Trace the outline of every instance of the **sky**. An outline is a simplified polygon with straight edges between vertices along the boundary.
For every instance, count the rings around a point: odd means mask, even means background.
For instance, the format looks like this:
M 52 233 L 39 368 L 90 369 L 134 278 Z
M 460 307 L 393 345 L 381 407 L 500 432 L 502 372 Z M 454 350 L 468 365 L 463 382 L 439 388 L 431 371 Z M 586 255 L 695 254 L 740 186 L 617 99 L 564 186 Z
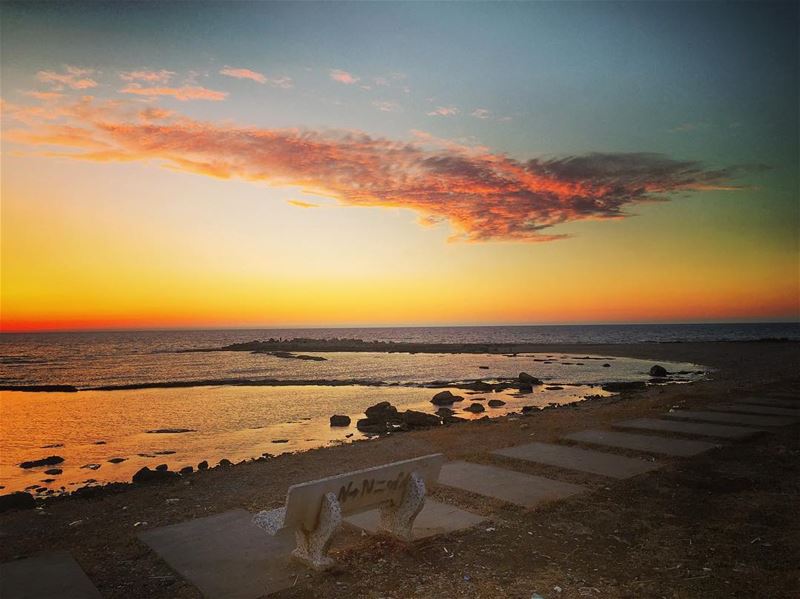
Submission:
M 793 2 L 638 2 L 404 3 L 152 2 L 0 2 L 1 191 L 0 220 L 0 320 L 3 332 L 76 329 L 751 321 L 791 321 L 800 318 L 800 199 L 798 195 L 798 5 Z

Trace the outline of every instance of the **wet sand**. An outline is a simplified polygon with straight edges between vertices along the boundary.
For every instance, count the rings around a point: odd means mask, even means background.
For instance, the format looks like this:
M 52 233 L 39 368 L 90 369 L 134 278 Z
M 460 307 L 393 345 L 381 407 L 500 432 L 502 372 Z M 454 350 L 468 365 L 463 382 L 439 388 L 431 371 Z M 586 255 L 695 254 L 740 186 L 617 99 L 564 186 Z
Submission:
M 724 448 L 714 456 L 672 461 L 660 472 L 606 487 L 595 478 L 560 472 L 559 478 L 590 485 L 595 491 L 530 513 L 439 488 L 432 494 L 495 519 L 491 536 L 483 527 L 404 548 L 391 542 L 344 534 L 337 542 L 340 571 L 323 575 L 311 574 L 277 597 L 391 596 L 396 597 L 530 597 L 533 592 L 554 597 L 553 585 L 563 587 L 562 597 L 650 597 L 796 596 L 799 589 L 800 529 L 796 509 L 800 487 L 800 426 Z M 69 549 L 105 597 L 200 597 L 197 591 L 174 573 L 134 535 L 141 530 L 238 508 L 254 511 L 281 506 L 288 486 L 324 476 L 439 451 L 451 458 L 488 462 L 488 451 L 528 440 L 553 441 L 564 434 L 629 418 L 659 415 L 673 405 L 700 406 L 754 392 L 800 388 L 800 344 L 756 342 L 539 347 L 539 351 L 594 354 L 692 362 L 715 368 L 711 381 L 652 389 L 541 412 L 522 419 L 505 418 L 398 434 L 381 439 L 299 453 L 208 471 L 156 486 L 132 486 L 91 497 L 47 500 L 40 510 L 0 513 L 0 561 L 54 549 Z M 525 471 L 548 475 L 547 467 L 524 466 Z

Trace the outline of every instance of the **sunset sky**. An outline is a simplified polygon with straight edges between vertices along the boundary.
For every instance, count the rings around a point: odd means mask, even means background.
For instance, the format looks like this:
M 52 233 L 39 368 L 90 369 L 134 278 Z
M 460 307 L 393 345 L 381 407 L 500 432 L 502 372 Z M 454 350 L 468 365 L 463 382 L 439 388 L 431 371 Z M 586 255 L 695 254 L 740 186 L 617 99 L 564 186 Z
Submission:
M 800 318 L 800 200 L 798 196 L 798 12 L 797 3 L 374 3 L 2 2 L 2 243 L 1 314 L 3 331 L 191 327 L 789 320 Z

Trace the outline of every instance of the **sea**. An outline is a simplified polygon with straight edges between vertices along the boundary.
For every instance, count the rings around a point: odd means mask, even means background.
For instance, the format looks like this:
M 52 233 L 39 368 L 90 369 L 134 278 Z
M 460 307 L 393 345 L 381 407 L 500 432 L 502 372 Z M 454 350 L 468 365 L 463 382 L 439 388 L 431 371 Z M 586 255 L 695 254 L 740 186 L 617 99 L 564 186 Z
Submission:
M 448 354 L 357 352 L 316 352 L 326 360 L 309 361 L 245 352 L 186 352 L 182 350 L 211 349 L 253 340 L 307 338 L 430 343 L 614 344 L 722 341 L 735 342 L 768 339 L 800 340 L 800 323 L 757 324 L 625 325 L 348 328 L 156 331 L 0 334 L 0 386 L 71 385 L 77 392 L 0 391 L 0 494 L 23 489 L 40 496 L 66 493 L 83 486 L 129 481 L 137 469 L 165 464 L 174 471 L 206 460 L 212 465 L 224 458 L 233 462 L 369 439 L 354 427 L 330 427 L 331 414 L 348 414 L 355 422 L 368 406 L 387 400 L 399 408 L 434 412 L 431 396 L 446 387 L 466 399 L 453 406 L 458 416 L 469 419 L 518 413 L 524 406 L 543 408 L 610 394 L 601 385 L 613 381 L 649 381 L 650 361 L 580 351 L 507 354 Z M 511 390 L 486 393 L 463 391 L 452 385 L 474 380 L 494 381 L 514 376 L 527 371 L 546 382 L 526 395 Z M 660 362 L 674 375 L 672 384 L 686 384 L 713 375 L 704 364 Z M 65 460 L 54 467 L 20 468 L 20 463 L 55 455 Z M 487 406 L 485 413 L 473 414 L 462 409 L 475 401 Z M 487 399 L 500 399 L 504 405 L 490 408 Z M 193 385 L 193 381 L 224 381 L 218 384 Z M 98 387 L 134 387 L 101 391 Z M 187 383 L 185 387 L 170 387 L 175 382 Z

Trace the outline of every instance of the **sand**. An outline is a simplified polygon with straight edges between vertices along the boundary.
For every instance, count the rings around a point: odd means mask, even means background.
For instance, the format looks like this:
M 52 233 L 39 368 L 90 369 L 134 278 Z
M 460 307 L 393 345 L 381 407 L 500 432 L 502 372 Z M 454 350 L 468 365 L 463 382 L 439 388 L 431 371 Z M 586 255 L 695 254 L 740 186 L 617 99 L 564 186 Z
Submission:
M 516 469 L 592 487 L 592 491 L 532 513 L 439 487 L 432 495 L 493 519 L 491 532 L 482 527 L 461 533 L 425 540 L 409 549 L 386 540 L 345 535 L 337 541 L 338 571 L 326 574 L 311 574 L 277 597 L 530 597 L 534 591 L 546 597 L 715 597 L 746 596 L 793 597 L 800 591 L 800 524 L 796 514 L 800 486 L 800 426 L 794 425 L 692 458 L 671 460 L 656 472 L 613 484 L 585 474 L 529 464 Z M 54 499 L 44 504 L 44 509 L 0 514 L 0 561 L 58 548 L 70 551 L 105 597 L 199 597 L 198 593 L 135 537 L 139 531 L 238 508 L 254 511 L 281 506 L 289 485 L 360 468 L 440 451 L 450 458 L 502 465 L 504 458 L 489 456 L 491 450 L 530 441 L 552 442 L 565 434 L 633 418 L 656 417 L 674 405 L 696 408 L 762 391 L 800 389 L 800 343 L 736 343 L 539 346 L 536 351 L 573 352 L 695 362 L 715 368 L 711 381 L 662 387 L 545 411 L 526 418 L 473 422 L 295 454 L 195 474 L 186 479 L 153 486 L 135 486 L 89 498 Z

